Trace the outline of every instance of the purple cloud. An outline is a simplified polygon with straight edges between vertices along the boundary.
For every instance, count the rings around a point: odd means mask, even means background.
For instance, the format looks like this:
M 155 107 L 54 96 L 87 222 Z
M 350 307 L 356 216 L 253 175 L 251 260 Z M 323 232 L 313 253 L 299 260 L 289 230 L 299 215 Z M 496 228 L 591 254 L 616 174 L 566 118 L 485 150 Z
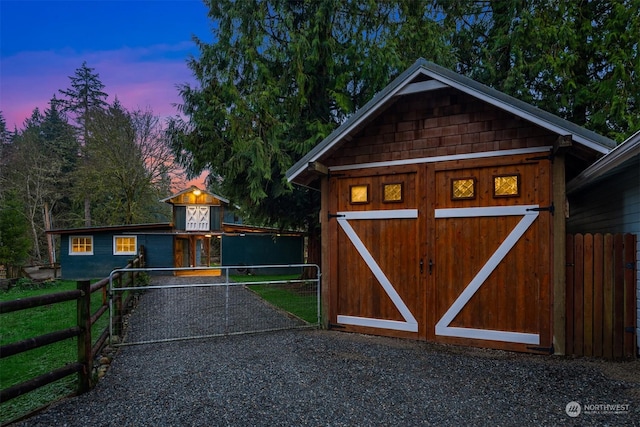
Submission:
M 193 84 L 194 80 L 186 64 L 186 60 L 195 48 L 189 41 L 173 45 L 161 44 L 149 47 L 87 52 L 80 52 L 72 50 L 24 52 L 2 58 L 0 69 L 0 108 L 10 130 L 21 129 L 24 121 L 37 106 L 42 112 L 48 107 L 48 103 L 53 95 L 60 97 L 58 90 L 68 88 L 70 84 L 69 78 L 84 61 L 98 73 L 111 102 L 117 97 L 127 109 L 151 109 L 155 115 L 164 117 L 178 114 L 177 109 L 172 105 L 182 102 L 176 86 L 187 82 Z

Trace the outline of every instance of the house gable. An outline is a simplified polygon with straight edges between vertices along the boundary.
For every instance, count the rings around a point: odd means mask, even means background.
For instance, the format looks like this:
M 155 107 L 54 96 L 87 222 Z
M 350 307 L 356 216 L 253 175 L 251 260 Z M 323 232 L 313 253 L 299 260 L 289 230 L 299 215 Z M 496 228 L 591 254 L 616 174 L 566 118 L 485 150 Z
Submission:
M 226 208 L 229 204 L 229 200 L 205 190 L 200 190 L 196 185 L 189 188 L 160 201 L 162 201 L 173 205 L 173 211 L 174 227 L 176 231 L 197 232 L 220 231 L 222 222 L 226 216 Z

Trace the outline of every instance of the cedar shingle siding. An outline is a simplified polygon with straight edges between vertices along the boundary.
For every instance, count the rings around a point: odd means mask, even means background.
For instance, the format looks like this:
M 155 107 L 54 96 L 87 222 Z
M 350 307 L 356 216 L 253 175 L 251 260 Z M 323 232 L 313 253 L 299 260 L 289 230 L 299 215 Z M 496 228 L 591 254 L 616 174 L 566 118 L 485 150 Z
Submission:
M 558 136 L 539 127 L 519 119 L 510 114 L 467 95 L 448 90 L 439 90 L 427 97 L 419 94 L 406 96 L 400 99 L 352 140 L 337 151 L 327 162 L 328 166 L 397 160 L 402 159 L 440 156 L 541 146 L 552 146 Z

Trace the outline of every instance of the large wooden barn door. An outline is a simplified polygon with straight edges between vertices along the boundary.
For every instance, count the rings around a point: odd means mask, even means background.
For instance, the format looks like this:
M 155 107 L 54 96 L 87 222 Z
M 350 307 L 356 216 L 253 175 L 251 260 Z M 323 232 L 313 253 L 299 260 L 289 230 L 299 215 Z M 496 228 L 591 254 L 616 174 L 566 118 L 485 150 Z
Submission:
M 551 298 L 552 214 L 550 188 L 550 169 L 548 160 L 530 160 L 514 158 L 500 166 L 470 167 L 443 164 L 436 167 L 435 180 L 433 280 L 429 282 L 433 299 L 429 305 L 430 320 L 436 341 L 524 351 L 549 351 L 552 343 Z
M 359 176 L 354 174 L 332 177 L 331 185 L 337 196 L 331 201 L 330 226 L 337 237 L 331 244 L 331 263 L 337 267 L 332 270 L 331 319 L 342 327 L 350 330 L 402 336 L 417 337 L 419 320 L 422 316 L 424 287 L 420 283 L 420 228 L 418 204 L 418 178 L 415 170 L 391 175 Z

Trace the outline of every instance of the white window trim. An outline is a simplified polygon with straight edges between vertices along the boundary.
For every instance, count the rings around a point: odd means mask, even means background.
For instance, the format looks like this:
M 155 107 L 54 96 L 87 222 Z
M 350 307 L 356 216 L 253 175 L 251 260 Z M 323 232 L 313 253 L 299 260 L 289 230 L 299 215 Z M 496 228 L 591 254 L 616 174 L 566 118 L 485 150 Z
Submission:
M 113 254 L 116 255 L 137 255 L 137 246 L 138 248 L 137 236 L 133 235 L 114 235 L 113 238 Z M 117 243 L 116 245 L 117 238 L 134 238 L 135 240 L 134 251 L 118 251 L 117 248 Z
M 72 256 L 89 256 L 94 255 L 94 247 L 95 243 L 94 238 L 92 235 L 74 235 L 69 237 L 69 255 Z M 73 249 L 73 239 L 75 239 L 76 238 L 87 238 L 91 239 L 91 246 L 92 250 L 89 252 L 74 252 Z

